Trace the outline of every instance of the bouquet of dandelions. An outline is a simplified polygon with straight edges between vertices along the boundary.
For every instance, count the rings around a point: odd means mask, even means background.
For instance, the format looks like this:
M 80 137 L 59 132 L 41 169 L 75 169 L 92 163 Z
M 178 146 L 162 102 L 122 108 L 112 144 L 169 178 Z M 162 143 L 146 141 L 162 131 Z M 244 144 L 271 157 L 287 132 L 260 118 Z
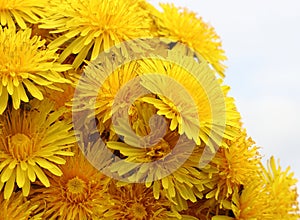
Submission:
M 135 219 L 139 220 L 158 219 L 211 219 L 216 220 L 239 219 L 299 219 L 296 186 L 296 181 L 289 169 L 283 171 L 272 156 L 266 168 L 262 165 L 258 148 L 242 126 L 240 115 L 236 108 L 233 98 L 228 96 L 229 87 L 223 84 L 225 66 L 223 62 L 226 58 L 219 38 L 212 27 L 206 23 L 196 14 L 184 8 L 177 8 L 171 4 L 161 4 L 161 9 L 157 9 L 144 0 L 0 0 L 0 180 L 0 219 Z

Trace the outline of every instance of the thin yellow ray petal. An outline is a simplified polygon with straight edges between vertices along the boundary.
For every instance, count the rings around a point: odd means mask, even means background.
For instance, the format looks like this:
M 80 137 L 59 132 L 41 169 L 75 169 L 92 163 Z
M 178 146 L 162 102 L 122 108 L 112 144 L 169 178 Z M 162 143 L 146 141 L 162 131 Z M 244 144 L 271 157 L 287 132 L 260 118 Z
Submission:
M 16 182 L 19 188 L 22 188 L 24 186 L 25 182 L 25 171 L 22 170 L 20 166 L 21 165 L 17 165 L 16 170 Z
M 27 197 L 29 195 L 30 191 L 30 181 L 27 176 L 26 178 L 25 176 L 25 182 L 22 188 L 22 190 L 23 196 Z
M 43 95 L 39 89 L 31 82 L 28 80 L 24 80 L 23 82 L 30 93 L 31 95 L 39 100 L 42 100 L 43 99 Z
M 8 181 L 6 182 L 4 190 L 4 199 L 9 199 L 12 194 L 13 190 L 14 190 L 15 182 L 15 172 L 12 172 L 12 173 Z
M 49 187 L 50 185 L 50 184 L 49 180 L 45 174 L 39 166 L 36 165 L 32 167 L 35 173 L 38 178 L 42 183 L 44 186 Z

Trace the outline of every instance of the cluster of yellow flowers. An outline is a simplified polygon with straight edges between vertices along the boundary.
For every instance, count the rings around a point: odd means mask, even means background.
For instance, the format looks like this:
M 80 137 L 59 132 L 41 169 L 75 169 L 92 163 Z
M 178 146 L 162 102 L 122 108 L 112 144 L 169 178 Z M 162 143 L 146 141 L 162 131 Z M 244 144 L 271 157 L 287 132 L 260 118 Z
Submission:
M 134 219 L 138 220 L 161 219 L 265 220 L 272 219 L 300 219 L 296 181 L 289 169 L 283 170 L 273 157 L 269 160 L 266 169 L 262 163 L 258 148 L 242 126 L 240 115 L 236 108 L 233 98 L 228 95 L 229 87 L 223 83 L 225 67 L 223 63 L 226 58 L 219 38 L 212 27 L 196 14 L 184 8 L 178 8 L 171 4 L 161 4 L 160 10 L 143 0 L 0 0 L 0 212 L 0 219 L 81 219 Z

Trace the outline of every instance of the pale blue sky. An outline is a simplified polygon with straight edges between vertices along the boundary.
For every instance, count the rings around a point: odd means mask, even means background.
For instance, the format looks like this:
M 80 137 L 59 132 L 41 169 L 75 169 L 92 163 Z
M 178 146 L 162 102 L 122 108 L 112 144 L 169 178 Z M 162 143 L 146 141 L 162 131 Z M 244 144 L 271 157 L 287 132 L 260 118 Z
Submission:
M 298 180 L 300 180 L 300 164 L 299 160 L 300 148 L 298 141 L 300 134 L 300 30 L 300 0 L 294 0 L 225 0 L 153 0 L 149 1 L 157 6 L 159 1 L 173 3 L 177 6 L 184 6 L 196 12 L 206 21 L 214 26 L 223 43 L 223 47 L 229 59 L 226 63 L 228 67 L 225 81 L 232 89 L 230 94 L 235 97 L 238 108 L 242 115 L 244 124 L 249 134 L 256 141 L 257 145 L 262 147 L 261 152 L 266 159 L 272 155 L 280 159 L 281 165 L 285 168 L 290 165 Z

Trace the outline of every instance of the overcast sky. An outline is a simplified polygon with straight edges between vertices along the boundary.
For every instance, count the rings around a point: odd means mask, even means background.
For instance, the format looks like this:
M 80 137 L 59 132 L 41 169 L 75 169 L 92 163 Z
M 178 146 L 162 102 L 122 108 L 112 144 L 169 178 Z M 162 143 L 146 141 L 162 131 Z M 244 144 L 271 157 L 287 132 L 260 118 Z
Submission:
M 297 140 L 300 136 L 300 39 L 300 0 L 292 0 L 222 0 L 150 0 L 150 2 L 157 6 L 159 1 L 173 3 L 177 6 L 184 6 L 196 12 L 206 21 L 214 26 L 223 43 L 224 48 L 229 59 L 226 63 L 227 67 L 225 82 L 231 86 L 231 95 L 235 97 L 238 108 L 242 115 L 244 124 L 249 134 L 256 141 L 257 145 L 262 147 L 261 152 L 266 159 L 273 155 L 280 159 L 281 165 L 285 168 L 290 165 L 298 180 L 300 180 L 300 145 Z

